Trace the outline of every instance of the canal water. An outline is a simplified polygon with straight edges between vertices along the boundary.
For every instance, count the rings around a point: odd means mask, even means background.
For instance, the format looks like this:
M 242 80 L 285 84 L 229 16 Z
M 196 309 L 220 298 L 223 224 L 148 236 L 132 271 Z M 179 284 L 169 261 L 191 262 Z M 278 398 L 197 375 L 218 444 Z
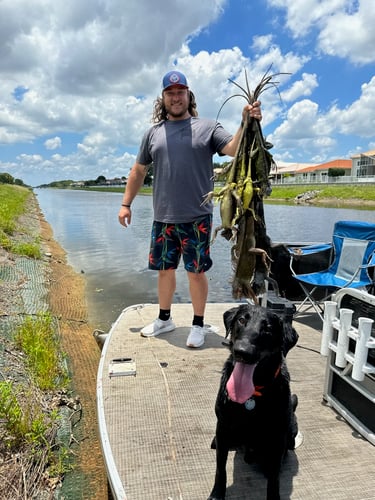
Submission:
M 136 303 L 157 303 L 157 272 L 148 270 L 147 264 L 152 216 L 152 200 L 150 196 L 137 196 L 132 205 L 132 224 L 126 229 L 119 224 L 117 217 L 122 198 L 121 193 L 48 189 L 35 189 L 39 204 L 46 219 L 52 228 L 55 240 L 66 250 L 68 262 L 76 272 L 83 273 L 86 280 L 86 294 L 90 321 L 96 328 L 108 330 L 123 308 Z M 357 220 L 375 222 L 375 210 L 369 210 L 319 207 L 296 205 L 265 204 L 265 213 L 267 232 L 273 242 L 330 242 L 334 223 L 339 220 Z M 207 274 L 209 281 L 209 302 L 232 301 L 230 280 L 232 273 L 230 261 L 231 244 L 219 235 L 213 244 L 211 249 L 214 265 Z M 182 264 L 177 273 L 177 287 L 174 302 L 189 302 L 189 296 L 186 276 Z M 214 227 L 220 225 L 219 209 L 215 206 L 214 217 Z

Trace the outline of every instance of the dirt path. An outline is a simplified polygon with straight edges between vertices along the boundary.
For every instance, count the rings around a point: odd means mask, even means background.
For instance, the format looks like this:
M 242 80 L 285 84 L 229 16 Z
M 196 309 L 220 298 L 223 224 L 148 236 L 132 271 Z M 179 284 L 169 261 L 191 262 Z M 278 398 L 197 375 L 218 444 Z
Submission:
M 96 411 L 96 378 L 100 352 L 92 335 L 94 328 L 87 323 L 87 308 L 85 300 L 85 283 L 83 277 L 75 272 L 67 263 L 65 252 L 53 238 L 51 228 L 40 213 L 41 234 L 42 240 L 51 254 L 49 296 L 50 312 L 58 318 L 62 337 L 62 345 L 69 358 L 73 382 L 74 393 L 79 397 L 83 408 L 83 428 L 79 437 L 80 445 L 77 450 L 78 456 L 78 466 L 82 484 L 80 497 L 76 496 L 74 498 L 103 500 L 107 498 L 107 480 L 98 437 Z M 77 477 L 72 481 L 77 484 Z

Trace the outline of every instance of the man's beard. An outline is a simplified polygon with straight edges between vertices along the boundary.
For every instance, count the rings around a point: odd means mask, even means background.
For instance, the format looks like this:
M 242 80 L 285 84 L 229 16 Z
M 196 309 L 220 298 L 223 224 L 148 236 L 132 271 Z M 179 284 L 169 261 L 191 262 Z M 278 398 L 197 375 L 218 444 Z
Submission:
M 168 108 L 170 109 L 166 108 L 167 115 L 172 117 L 175 118 L 179 118 L 184 117 L 188 110 L 188 108 L 181 108 L 181 110 L 179 111 L 174 111 L 172 107 L 170 107 Z

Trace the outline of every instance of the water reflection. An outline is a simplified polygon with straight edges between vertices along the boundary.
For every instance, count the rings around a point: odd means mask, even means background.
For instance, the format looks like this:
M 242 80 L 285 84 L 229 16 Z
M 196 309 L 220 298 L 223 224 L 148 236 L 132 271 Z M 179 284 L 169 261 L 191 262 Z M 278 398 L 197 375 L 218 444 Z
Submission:
M 54 237 L 66 251 L 69 264 L 78 272 L 84 272 L 87 284 L 87 297 L 90 319 L 96 327 L 106 330 L 117 317 L 123 308 L 134 303 L 157 302 L 157 273 L 147 270 L 147 263 L 149 244 L 149 236 L 152 220 L 151 196 L 138 196 L 133 203 L 132 225 L 125 230 L 118 222 L 117 216 L 122 197 L 121 193 L 110 193 L 63 190 L 41 189 L 35 191 L 38 196 L 40 207 L 53 230 Z M 375 211 L 348 209 L 265 204 L 265 214 L 268 234 L 274 242 L 309 242 L 330 241 L 334 223 L 338 220 L 359 220 L 375 222 Z M 230 244 L 219 235 L 212 247 L 212 257 L 215 264 L 208 273 L 210 283 L 208 301 L 232 301 L 229 281 L 231 276 L 230 251 Z M 177 275 L 176 303 L 190 300 L 184 268 L 180 266 Z M 216 206 L 214 216 L 214 227 L 220 224 L 219 210 Z

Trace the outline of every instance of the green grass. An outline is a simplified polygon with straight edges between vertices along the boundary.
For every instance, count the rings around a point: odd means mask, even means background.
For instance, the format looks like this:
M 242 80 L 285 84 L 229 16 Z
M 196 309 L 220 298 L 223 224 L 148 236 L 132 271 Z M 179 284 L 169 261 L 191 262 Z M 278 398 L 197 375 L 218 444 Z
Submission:
M 24 360 L 29 372 L 28 382 L 5 380 L 0 380 L 0 418 L 4 423 L 7 433 L 7 443 L 9 447 L 19 446 L 23 443 L 30 443 L 33 447 L 44 446 L 48 445 L 46 437 L 57 424 L 58 414 L 56 410 L 48 411 L 42 407 L 40 400 L 40 392 L 64 390 L 69 382 L 68 373 L 64 363 L 64 357 L 61 353 L 60 343 L 55 331 L 52 316 L 48 313 L 41 313 L 35 318 L 28 316 L 16 329 L 14 335 L 15 345 L 26 355 Z
M 35 396 L 35 393 L 29 385 L 16 385 L 10 381 L 0 381 L 0 417 L 5 423 L 5 427 L 8 432 L 7 443 L 9 447 L 18 446 L 22 443 L 28 443 L 34 446 L 45 445 L 45 435 L 51 424 L 50 418 L 55 422 L 56 416 L 54 413 L 49 416 L 42 411 L 41 405 Z
M 292 201 L 295 197 L 308 191 L 319 191 L 318 195 L 318 199 L 353 200 L 375 201 L 375 185 L 364 185 L 360 184 L 346 185 L 331 185 L 320 184 L 316 185 L 292 185 L 284 186 L 272 185 L 272 193 L 268 200 L 276 199 L 288 201 Z
M 30 243 L 24 242 L 11 244 L 10 250 L 14 253 L 20 255 L 26 256 L 31 258 L 40 259 L 42 255 L 40 246 L 39 239 L 37 238 L 34 243 Z
M 61 359 L 60 345 L 59 340 L 56 334 L 52 316 L 48 313 L 39 313 L 36 318 L 28 316 L 16 331 L 15 336 L 16 345 L 26 354 L 28 367 L 35 382 L 41 390 L 54 390 L 66 387 L 69 381 L 67 372 Z
M 33 480 L 45 481 L 51 478 L 56 478 L 59 482 L 67 471 L 72 470 L 73 466 L 72 458 L 73 454 L 68 445 L 57 441 L 56 437 L 60 423 L 60 416 L 57 408 L 49 409 L 42 402 L 40 391 L 33 383 L 17 383 L 8 380 L 0 382 L 0 417 L 3 427 L 6 431 L 2 443 L 7 449 L 21 455 L 27 453 L 27 459 L 30 469 L 26 471 L 26 480 L 30 480 L 27 474 L 33 475 Z
M 19 218 L 28 210 L 28 202 L 33 193 L 27 188 L 14 185 L 0 184 L 0 246 L 12 253 L 38 259 L 41 258 L 41 251 L 39 238 L 32 238 L 28 233 L 27 229 L 22 228 L 19 223 Z M 28 241 L 19 241 L 19 239 L 14 237 L 18 231 L 22 232 Z
M 11 235 L 16 230 L 16 219 L 26 211 L 26 203 L 31 194 L 29 190 L 22 187 L 12 185 L 2 184 L 0 187 L 0 230 L 7 234 Z

